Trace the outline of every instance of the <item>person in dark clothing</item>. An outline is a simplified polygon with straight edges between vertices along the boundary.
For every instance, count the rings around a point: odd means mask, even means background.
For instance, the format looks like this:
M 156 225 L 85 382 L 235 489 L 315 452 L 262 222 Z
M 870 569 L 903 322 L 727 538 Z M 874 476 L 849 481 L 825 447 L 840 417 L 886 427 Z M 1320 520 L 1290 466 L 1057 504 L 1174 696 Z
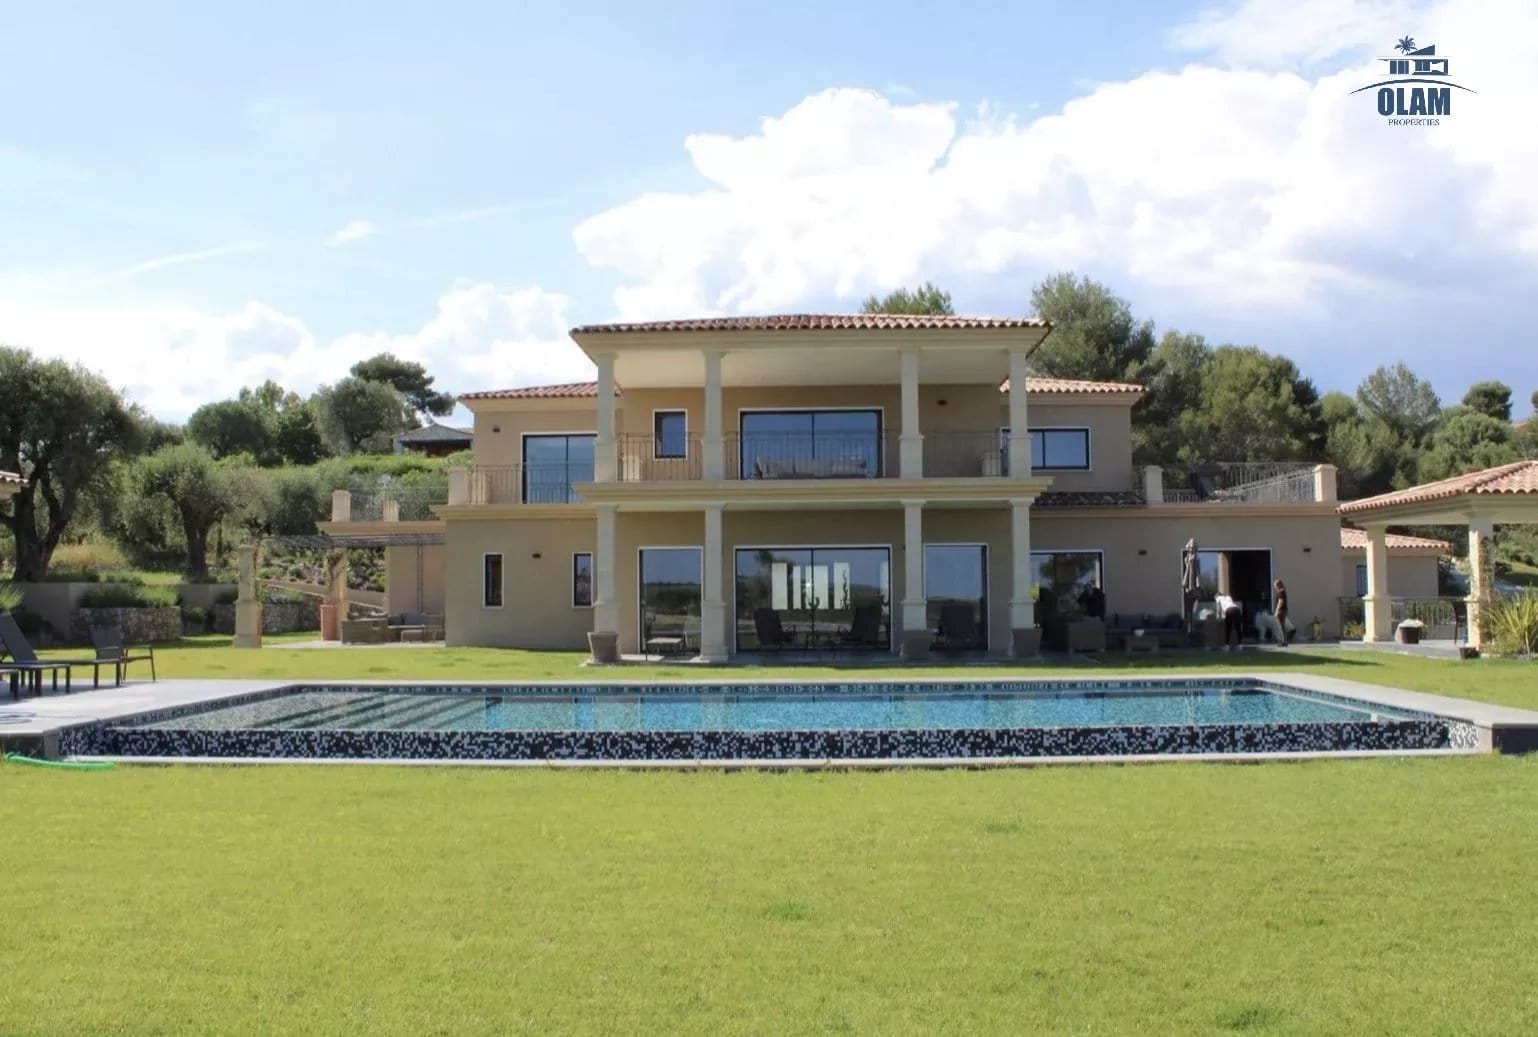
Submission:
M 1274 584 L 1274 599 L 1273 612 L 1278 623 L 1280 645 L 1287 646 L 1289 638 L 1289 613 L 1287 593 L 1284 583 L 1281 579 L 1275 579 Z
M 1222 615 L 1224 626 L 1224 646 L 1235 651 L 1243 642 L 1243 613 L 1241 604 L 1233 598 L 1220 593 L 1216 599 L 1217 606 Z

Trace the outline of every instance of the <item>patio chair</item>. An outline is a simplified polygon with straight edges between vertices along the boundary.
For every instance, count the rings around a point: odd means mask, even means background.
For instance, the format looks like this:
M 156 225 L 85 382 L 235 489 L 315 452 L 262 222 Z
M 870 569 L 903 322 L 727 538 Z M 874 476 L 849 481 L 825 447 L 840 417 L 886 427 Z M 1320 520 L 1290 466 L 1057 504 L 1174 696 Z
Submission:
M 115 625 L 105 625 L 90 628 L 97 659 L 103 662 L 115 663 L 116 677 L 115 683 L 120 686 L 126 677 L 126 668 L 130 663 L 144 661 L 149 662 L 152 683 L 157 679 L 153 648 L 150 644 L 130 646 L 124 644 L 121 628 Z
M 965 604 L 942 605 L 939 622 L 939 636 L 945 649 L 971 648 L 976 647 L 979 640 L 978 627 L 973 607 Z
M 754 611 L 754 625 L 760 648 L 776 647 L 782 649 L 792 644 L 793 638 L 783 628 L 778 612 L 769 607 L 760 607 Z
M 19 698 L 22 678 L 29 677 L 34 693 L 40 695 L 42 690 L 42 673 L 51 674 L 53 690 L 58 691 L 58 673 L 63 670 L 65 677 L 65 693 L 71 691 L 72 668 L 90 666 L 93 671 L 93 685 L 99 687 L 99 672 L 102 662 L 98 660 L 40 660 L 12 616 L 0 613 L 0 646 L 12 657 L 10 662 L 0 662 L 0 671 L 9 673 L 12 697 Z
M 854 610 L 850 627 L 843 635 L 844 642 L 849 644 L 871 646 L 880 645 L 881 606 L 874 604 L 857 606 Z

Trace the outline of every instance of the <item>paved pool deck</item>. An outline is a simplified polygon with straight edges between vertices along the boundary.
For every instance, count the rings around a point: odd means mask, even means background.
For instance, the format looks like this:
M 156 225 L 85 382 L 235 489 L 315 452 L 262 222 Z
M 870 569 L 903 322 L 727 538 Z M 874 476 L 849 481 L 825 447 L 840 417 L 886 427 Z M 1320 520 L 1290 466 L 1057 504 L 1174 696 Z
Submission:
M 331 681 L 186 679 L 130 682 L 118 687 L 14 700 L 0 699 L 0 750 L 59 758 L 59 733 L 71 727 L 127 718 L 168 708 L 215 703 L 241 695 L 289 687 L 417 687 L 446 684 L 442 681 L 378 680 Z M 855 675 L 828 682 L 899 686 L 914 684 L 937 685 L 977 683 L 981 681 L 1187 681 L 1251 680 L 1349 698 L 1394 709 L 1423 712 L 1474 725 L 1478 729 L 1480 750 L 1512 753 L 1538 751 L 1538 712 L 1298 672 L 1160 672 L 1156 675 L 1087 672 L 1081 675 L 1041 675 L 1027 669 L 1017 673 L 990 672 L 986 676 L 934 678 L 916 670 L 912 677 L 861 678 Z M 456 689 L 522 686 L 584 688 L 595 684 L 644 690 L 660 683 L 650 679 L 626 679 L 622 668 L 608 675 L 565 681 L 516 682 L 472 681 L 452 683 Z M 719 684 L 776 686 L 821 682 L 760 678 L 732 678 L 718 671 L 693 679 L 670 679 L 665 685 Z M 1333 758 L 1383 754 L 1334 752 L 1317 754 L 1226 754 L 1226 759 L 1296 758 L 1311 755 Z M 923 760 L 869 761 L 870 765 L 919 765 Z M 970 765 L 1004 765 L 1010 760 L 973 760 Z M 1132 762 L 1127 756 L 1095 759 Z M 1170 758 L 1192 760 L 1200 757 L 1184 755 Z M 949 765 L 968 765 L 970 761 L 956 760 Z M 729 761 L 743 766 L 758 761 Z

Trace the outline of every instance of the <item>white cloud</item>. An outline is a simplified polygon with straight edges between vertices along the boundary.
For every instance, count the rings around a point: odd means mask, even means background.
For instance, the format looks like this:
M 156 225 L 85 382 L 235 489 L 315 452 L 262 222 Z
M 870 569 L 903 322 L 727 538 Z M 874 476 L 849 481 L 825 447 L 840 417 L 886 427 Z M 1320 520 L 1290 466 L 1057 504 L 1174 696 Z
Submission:
M 249 253 L 261 250 L 267 246 L 264 242 L 240 242 L 199 250 L 170 254 L 146 260 L 118 270 L 111 276 L 120 277 L 130 277 L 144 273 L 169 267 L 178 266 L 233 255 Z
M 181 421 L 201 403 L 231 396 L 241 387 L 271 378 L 302 393 L 340 377 L 357 361 L 385 350 L 424 363 L 445 389 L 462 391 L 493 386 L 550 383 L 591 377 L 591 365 L 566 335 L 568 299 L 538 288 L 505 289 L 481 282 L 454 287 L 439 299 L 435 315 L 416 331 L 403 333 L 349 333 L 321 343 L 301 320 L 254 301 L 232 314 L 210 314 L 180 305 L 69 306 L 0 299 L 0 342 L 77 362 L 100 373 L 158 416 Z
M 337 246 L 367 238 L 378 232 L 379 228 L 372 222 L 365 220 L 354 220 L 347 223 L 332 234 L 329 240 L 330 245 Z
M 694 191 L 646 194 L 585 220 L 573 234 L 587 260 L 623 276 L 613 300 L 623 319 L 851 304 L 867 293 L 930 277 L 974 297 L 1020 300 L 1025 286 L 1047 270 L 1087 268 L 1127 293 L 1161 300 L 1157 312 L 1220 311 L 1252 326 L 1281 328 L 1307 316 L 1337 327 L 1400 311 L 1456 323 L 1455 303 L 1490 310 L 1486 293 L 1501 293 L 1500 314 L 1534 309 L 1530 288 L 1538 271 L 1538 138 L 1526 132 L 1538 70 L 1519 41 L 1538 35 L 1538 9 L 1528 0 L 1452 0 L 1413 9 L 1323 0 L 1250 0 L 1227 15 L 1209 13 L 1175 37 L 1234 65 L 1203 63 L 1096 85 L 1054 114 L 1023 116 L 988 108 L 962 119 L 953 105 L 895 102 L 868 90 L 845 89 L 817 92 L 746 136 L 694 135 L 684 145 L 706 185 Z M 1379 57 L 1405 32 L 1449 55 L 1458 78 L 1481 93 L 1455 97 L 1455 114 L 1435 127 L 1390 127 L 1376 112 L 1372 93 L 1351 94 L 1380 75 Z M 1349 64 L 1307 74 L 1275 67 L 1344 53 Z M 1303 349 L 1338 349 L 1318 339 Z

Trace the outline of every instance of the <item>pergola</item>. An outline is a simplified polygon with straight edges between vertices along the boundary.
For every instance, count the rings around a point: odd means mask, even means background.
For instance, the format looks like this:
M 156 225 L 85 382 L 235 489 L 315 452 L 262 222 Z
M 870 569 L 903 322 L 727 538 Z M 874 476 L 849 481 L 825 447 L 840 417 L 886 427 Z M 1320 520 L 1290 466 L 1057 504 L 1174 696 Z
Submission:
M 0 471 L 0 501 L 4 501 L 19 492 L 26 484 L 24 479 L 17 474 L 5 471 Z
M 1387 529 L 1389 525 L 1465 525 L 1469 531 L 1468 641 L 1471 646 L 1480 647 L 1480 613 L 1491 597 L 1490 544 L 1495 524 L 1538 523 L 1538 460 L 1524 460 L 1339 505 L 1339 514 L 1363 526 L 1367 536 L 1366 556 L 1368 584 L 1365 604 L 1365 642 L 1392 640 L 1392 613 L 1387 581 Z

